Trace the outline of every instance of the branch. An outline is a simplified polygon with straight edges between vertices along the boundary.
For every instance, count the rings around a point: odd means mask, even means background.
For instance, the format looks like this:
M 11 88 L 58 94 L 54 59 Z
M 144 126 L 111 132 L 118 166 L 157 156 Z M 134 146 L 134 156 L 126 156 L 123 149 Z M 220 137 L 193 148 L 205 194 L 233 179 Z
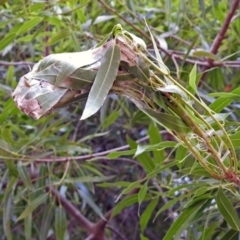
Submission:
M 74 217 L 79 224 L 90 234 L 94 233 L 93 232 L 94 224 L 91 222 L 84 216 L 81 213 L 75 206 L 64 197 L 61 195 L 59 193 L 56 189 L 50 186 L 47 186 L 46 189 L 55 199 L 55 200 L 59 202 L 70 215 Z
M 112 226 L 111 225 L 107 225 L 106 227 L 116 234 L 119 238 L 119 239 L 126 240 L 127 240 L 119 231 Z
M 231 22 L 231 20 L 239 5 L 240 0 L 234 0 L 232 4 L 231 8 L 227 15 L 223 24 L 219 32 L 215 38 L 211 47 L 210 53 L 216 54 L 218 51 L 219 47 L 220 47 L 223 40 Z M 202 70 L 203 74 L 199 83 L 199 85 L 200 87 L 207 73 L 206 71 L 210 68 L 211 68 L 212 61 L 210 59 L 209 62 L 210 66 L 204 67 Z
M 87 231 L 89 235 L 86 239 L 87 240 L 105 240 L 105 236 L 104 231 L 105 233 L 105 227 L 107 223 L 110 218 L 112 210 L 108 211 L 105 215 L 105 219 L 100 220 L 95 224 L 89 221 L 73 204 L 60 194 L 59 193 L 56 189 L 50 186 L 47 186 L 46 189 L 55 199 L 56 201 L 60 203 L 69 214 L 74 218 L 75 218 L 78 223 Z
M 0 61 L 0 66 L 6 66 L 4 67 L 12 66 L 16 66 L 27 65 L 32 66 L 36 63 L 30 62 L 21 61 L 19 62 L 14 62 Z
M 231 20 L 238 7 L 240 1 L 238 0 L 234 0 L 234 3 L 233 1 L 232 6 L 225 19 L 225 21 L 222 26 L 222 27 L 219 32 L 215 38 L 211 48 L 211 52 L 214 54 L 216 54 L 225 36 L 226 32 L 228 29 L 231 22 Z
M 34 161 L 35 163 L 50 162 L 60 162 L 75 161 L 86 160 L 99 157 L 103 157 L 107 155 L 112 152 L 125 150 L 129 148 L 129 145 L 125 145 L 120 147 L 115 148 L 105 151 L 97 153 L 90 154 L 81 156 L 65 157 L 47 158 L 43 158 L 37 159 Z M 149 136 L 145 136 L 137 141 L 137 143 L 139 143 L 145 141 L 149 139 Z M 163 130 L 159 132 L 161 133 L 159 134 L 164 134 L 169 133 L 165 130 Z

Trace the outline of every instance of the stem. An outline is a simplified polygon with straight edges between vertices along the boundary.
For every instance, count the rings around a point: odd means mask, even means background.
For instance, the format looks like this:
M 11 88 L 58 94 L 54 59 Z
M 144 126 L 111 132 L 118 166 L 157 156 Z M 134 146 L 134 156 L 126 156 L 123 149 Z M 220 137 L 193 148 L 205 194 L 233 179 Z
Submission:
M 184 142 L 190 151 L 193 155 L 201 164 L 211 175 L 212 176 L 217 179 L 222 179 L 222 176 L 221 175 L 217 175 L 213 172 L 211 168 L 209 168 L 204 159 L 205 158 L 202 158 L 201 154 L 200 154 L 197 152 L 195 150 L 185 137 L 185 136 L 181 135 L 183 134 L 178 134 L 179 138 Z
M 208 140 L 206 137 L 205 133 L 203 133 L 203 131 L 195 121 L 193 120 L 182 106 L 181 102 L 177 101 L 179 100 L 175 98 L 171 95 L 166 93 L 165 95 L 179 108 L 177 109 L 172 105 L 168 103 L 168 106 L 189 125 L 192 129 L 194 133 L 195 133 L 203 139 L 206 146 L 211 153 L 213 157 L 218 165 L 222 170 L 225 174 L 227 171 L 226 166 L 222 163 L 221 158 L 221 156 L 219 159 L 219 154 Z M 160 80 L 155 74 L 153 77 L 160 82 L 162 82 L 161 78 Z
M 228 143 L 230 147 L 230 151 L 234 165 L 234 171 L 237 172 L 238 166 L 238 162 L 235 150 L 234 149 L 233 145 L 225 129 L 220 122 L 216 119 L 212 113 L 212 110 L 207 107 L 200 102 L 196 97 L 189 92 L 182 86 L 170 76 L 169 75 L 170 80 L 174 82 L 177 86 L 187 94 L 197 103 L 205 110 L 214 121 L 217 125 L 223 132 L 224 136 L 225 136 Z M 232 164 L 230 159 L 230 169 L 228 170 L 232 171 Z M 221 140 L 222 140 L 217 134 L 216 136 Z M 228 148 L 225 144 L 225 148 L 228 149 Z M 187 103 L 186 104 L 189 106 Z
M 219 128 L 223 131 L 224 136 L 225 136 L 228 143 L 230 147 L 232 159 L 234 164 L 234 171 L 237 172 L 238 161 L 237 158 L 236 153 L 234 150 L 233 144 L 232 143 L 225 129 L 219 121 L 213 115 L 211 110 L 200 102 L 195 96 L 185 89 L 185 88 L 169 75 L 164 74 L 164 72 L 155 64 L 150 60 L 141 52 L 140 53 L 141 57 L 154 67 L 160 74 L 162 74 L 167 77 L 177 86 L 192 99 L 206 111 L 215 122 Z M 157 78 L 160 83 L 164 86 L 166 86 L 166 85 L 161 79 Z M 232 171 L 232 163 L 230 158 L 230 163 L 229 170 Z M 183 103 L 192 109 L 194 108 L 187 103 L 185 102 Z M 202 118 L 201 118 L 204 122 L 205 124 L 209 126 L 209 124 Z M 222 142 L 222 139 L 217 135 L 216 134 L 217 138 L 219 138 Z M 179 102 L 175 103 L 179 106 Z M 225 148 L 228 149 L 228 148 L 225 144 Z
M 188 114 L 179 102 L 174 98 L 170 95 L 170 99 L 176 104 L 180 111 L 178 111 L 178 115 L 193 129 L 193 133 L 194 132 L 204 140 L 204 143 L 205 145 L 211 153 L 213 157 L 218 165 L 222 170 L 225 174 L 227 171 L 226 166 L 222 163 L 221 158 L 221 156 L 219 159 L 219 154 L 208 140 L 202 130 Z M 173 110 L 176 112 L 176 108 L 172 107 L 169 105 L 172 109 Z M 193 149 L 192 147 L 191 149 Z M 188 145 L 189 147 L 189 144 Z
M 223 40 L 231 22 L 231 20 L 239 5 L 240 0 L 234 0 L 232 4 L 231 8 L 227 15 L 223 24 L 219 32 L 216 36 L 211 47 L 210 53 L 216 54 L 218 51 L 219 47 L 220 47 Z M 204 67 L 202 70 L 203 74 L 199 82 L 199 86 L 201 86 L 205 77 L 207 73 L 206 71 L 210 68 L 212 67 L 212 61 L 210 60 L 208 60 L 209 66 Z M 231 4 L 230 2 L 229 4 Z
M 89 233 L 93 233 L 94 224 L 91 222 L 84 216 L 81 213 L 75 206 L 64 197 L 54 188 L 50 186 L 47 186 L 46 188 L 47 192 L 49 192 L 64 208 L 70 215 L 74 217 L 79 224 Z

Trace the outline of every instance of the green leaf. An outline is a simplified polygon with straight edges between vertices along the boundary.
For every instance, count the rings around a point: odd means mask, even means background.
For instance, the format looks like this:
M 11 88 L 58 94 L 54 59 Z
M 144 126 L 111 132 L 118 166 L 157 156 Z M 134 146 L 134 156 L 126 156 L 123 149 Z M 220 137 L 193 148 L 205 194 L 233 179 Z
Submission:
M 239 240 L 239 236 L 240 234 L 238 233 L 240 232 L 232 229 L 231 229 L 220 239 L 223 240 Z
M 216 222 L 214 223 L 207 228 L 205 229 L 204 227 L 204 230 L 200 238 L 198 239 L 201 240 L 212 239 L 212 237 L 214 233 L 214 232 L 219 224 L 220 223 Z
M 146 152 L 140 154 L 136 157 L 138 161 L 139 161 L 146 171 L 150 172 L 154 170 L 155 166 L 155 163 L 150 155 Z M 134 149 L 138 147 L 137 143 L 129 138 L 128 139 L 128 143 L 130 147 Z
M 45 207 L 41 221 L 42 224 L 41 225 L 39 237 L 39 240 L 46 240 L 48 235 L 49 230 L 51 229 L 51 225 L 54 215 L 54 210 L 53 212 L 54 206 L 55 205 L 50 204 L 46 204 Z
M 135 149 L 131 149 L 131 150 L 122 151 L 118 151 L 109 153 L 106 157 L 110 159 L 115 159 L 121 156 L 134 155 L 135 151 L 136 151 Z
M 176 116 L 160 112 L 157 112 L 151 109 L 142 108 L 139 110 L 141 110 L 153 120 L 162 126 L 168 129 L 182 133 L 187 133 L 191 131 L 191 128 L 188 127 L 182 120 L 182 119 Z
M 167 232 L 163 239 L 164 240 L 174 240 L 172 239 L 178 240 L 177 235 L 179 238 L 179 236 L 186 228 L 192 224 L 192 220 L 200 208 L 202 207 L 203 203 L 202 201 L 195 204 L 196 205 L 191 205 L 191 206 L 182 211 L 178 218 L 173 223 Z
M 7 240 L 11 240 L 13 239 L 12 237 L 11 222 L 13 207 L 12 201 L 13 203 L 13 197 L 15 186 L 16 186 L 17 178 L 13 177 L 11 177 L 8 183 L 7 187 L 4 191 L 3 206 L 3 229 L 6 236 Z
M 143 180 L 145 179 L 140 179 L 140 180 L 130 183 L 121 193 L 117 198 L 116 201 L 118 201 L 123 194 L 127 194 L 131 192 L 133 189 L 137 189 L 142 187 L 141 182 L 145 181 Z
M 101 61 L 101 65 L 98 71 L 92 87 L 91 89 L 88 97 L 87 102 L 82 115 L 81 120 L 85 119 L 89 117 L 98 111 L 103 104 L 114 82 L 117 75 L 119 65 L 120 61 L 120 49 L 118 45 L 116 44 L 111 44 L 107 50 L 104 56 Z
M 203 50 L 197 50 L 193 51 L 192 55 L 196 57 L 201 57 L 208 58 L 214 60 L 219 60 L 219 58 L 217 56 L 210 52 Z
M 131 120 L 131 124 L 133 125 L 137 123 L 146 124 L 150 124 L 152 121 L 145 113 L 139 110 L 135 112 L 134 113 L 134 114 Z
M 176 142 L 170 141 L 164 141 L 166 142 L 161 142 L 157 144 L 151 145 L 138 145 L 136 152 L 134 156 L 135 157 L 143 153 L 143 152 L 150 151 L 159 151 L 163 150 L 167 148 L 172 148 L 176 147 Z
M 154 145 L 162 142 L 162 138 L 158 128 L 153 122 L 151 122 L 148 129 L 149 140 L 151 145 Z M 153 150 L 154 159 L 157 164 L 161 163 L 165 159 L 164 154 L 164 149 L 155 149 L 157 150 Z
M 27 240 L 31 240 L 32 238 L 32 215 L 31 213 L 25 218 L 24 219 L 24 227 L 25 239 Z
M 223 92 L 218 92 L 216 93 L 210 93 L 209 96 L 214 97 L 226 98 L 239 101 L 240 99 L 240 98 L 239 94 L 235 93 Z
M 150 76 L 149 68 L 146 64 L 141 58 L 137 58 L 136 62 L 133 63 L 133 66 L 128 66 L 130 65 L 123 62 L 121 62 L 122 65 L 127 68 L 128 72 L 132 74 L 126 80 L 134 79 L 133 78 L 133 77 L 138 79 L 138 80 L 147 82 Z M 120 77 L 118 77 L 116 78 L 120 80 Z
M 142 186 L 139 192 L 138 193 L 138 205 L 139 203 L 138 211 L 138 215 L 141 215 L 139 214 L 141 203 L 142 205 L 143 200 L 144 200 L 147 193 L 148 185 L 148 181 L 146 181 Z
M 171 167 L 177 165 L 178 161 L 179 160 L 175 160 L 175 161 L 169 163 L 165 165 L 160 164 L 155 167 L 152 171 L 147 174 L 147 178 L 151 178 L 157 176 L 155 175 L 161 172 L 166 169 Z
M 119 187 L 123 188 L 127 188 L 131 183 L 131 182 L 124 181 L 121 181 L 117 182 L 108 182 L 96 184 L 96 185 L 101 187 L 103 188 L 116 187 L 120 188 Z M 140 182 L 138 187 L 140 188 L 141 186 Z
M 9 126 L 2 126 L 1 131 L 1 135 L 3 140 L 12 145 L 14 143 L 12 131 L 12 127 L 8 125 Z
M 103 219 L 105 219 L 105 218 L 102 212 L 100 207 L 98 207 L 96 203 L 94 201 L 91 195 L 87 193 L 86 192 L 79 189 L 78 188 L 78 192 L 79 194 L 94 211 L 95 213 Z
M 175 198 L 171 200 L 170 200 L 159 209 L 156 214 L 153 220 L 154 222 L 158 216 L 164 211 L 170 208 L 182 199 L 184 196 L 180 196 Z
M 133 195 L 128 196 L 119 202 L 114 208 L 112 212 L 111 217 L 112 218 L 119 214 L 124 208 L 131 206 L 136 203 L 138 202 L 138 196 L 137 194 L 133 194 Z M 148 200 L 149 198 L 147 195 L 144 200 Z
M 189 75 L 189 85 L 194 91 L 195 94 L 197 91 L 197 81 L 196 83 L 197 77 L 197 68 L 196 64 L 195 64 L 192 69 Z
M 20 160 L 17 165 L 17 169 L 20 177 L 28 189 L 34 191 L 34 187 L 29 176 L 29 173 L 28 173 L 26 168 L 22 163 Z
M 22 34 L 28 31 L 40 23 L 40 22 L 44 19 L 39 17 L 35 17 L 29 20 L 24 22 L 22 26 L 18 29 L 17 34 L 18 35 Z
M 18 171 L 16 167 L 16 166 L 12 160 L 5 160 L 5 163 L 9 171 L 9 175 L 11 176 L 18 177 Z
M 202 15 L 201 15 L 205 21 L 206 19 L 206 13 L 204 0 L 199 0 L 199 8 L 201 9 Z
M 67 222 L 65 210 L 60 206 L 55 208 L 55 233 L 57 240 L 64 240 L 67 238 L 65 238 L 67 227 Z
M 154 49 L 154 53 L 155 52 L 158 63 L 158 64 L 160 68 L 164 74 L 164 75 L 168 75 L 169 74 L 169 70 L 166 65 L 165 65 L 159 52 L 159 50 L 156 43 L 154 38 L 152 34 L 150 29 L 147 24 L 145 20 L 145 23 L 147 27 L 150 34 Z
M 5 140 L 0 139 L 0 157 L 16 157 L 21 158 L 22 156 L 18 154 L 15 153 L 15 151 L 12 151 L 11 145 L 4 141 Z
M 89 176 L 85 176 L 73 178 L 65 178 L 64 181 L 66 183 L 73 183 L 80 182 L 84 183 L 89 182 L 100 182 L 107 181 L 115 177 L 116 176 L 103 176 L 99 177 L 95 176 L 91 176 L 87 175 Z
M 209 106 L 213 111 L 217 113 L 221 111 L 227 106 L 232 103 L 233 99 L 225 98 L 221 97 L 217 99 Z M 240 87 L 239 87 L 235 89 L 230 93 L 236 94 L 240 94 Z
M 16 33 L 11 33 L 11 32 L 7 34 L 6 34 L 4 38 L 0 41 L 0 51 L 4 49 L 6 47 L 11 43 L 13 42 L 16 36 Z
M 147 207 L 142 214 L 140 220 L 140 224 L 141 232 L 143 233 L 145 229 L 146 228 L 149 221 L 152 216 L 153 212 L 157 205 L 159 201 L 159 198 L 154 198 L 148 205 Z
M 148 240 L 150 239 L 144 236 L 145 235 L 140 234 L 140 240 Z
M 26 217 L 36 209 L 39 205 L 44 204 L 48 197 L 48 194 L 46 193 L 44 193 L 28 204 L 24 211 L 23 211 L 17 219 L 17 221 L 18 221 L 25 218 Z
M 178 145 L 178 147 L 176 149 L 175 159 L 179 161 L 178 165 L 181 170 L 183 163 L 184 165 L 184 161 L 182 160 L 186 159 L 186 157 L 188 154 L 188 149 L 182 145 Z
M 216 199 L 216 201 L 218 208 L 220 212 L 224 218 L 228 223 L 234 230 L 240 231 L 240 222 L 237 213 L 235 209 L 232 205 L 231 201 L 229 199 L 224 193 L 221 186 L 220 185 Z
M 63 39 L 64 39 L 70 36 L 70 32 L 69 29 L 64 29 L 62 30 L 57 32 L 50 37 L 47 43 L 49 44 L 47 45 L 51 45 L 56 43 Z
M 235 133 L 230 135 L 229 137 L 232 143 L 235 148 L 239 148 L 240 146 L 240 131 L 239 131 Z M 224 137 L 223 140 L 225 139 Z
M 121 111 L 113 111 L 104 121 L 102 125 L 103 130 L 104 130 L 109 127 L 112 123 L 114 123 L 119 116 L 120 112 Z

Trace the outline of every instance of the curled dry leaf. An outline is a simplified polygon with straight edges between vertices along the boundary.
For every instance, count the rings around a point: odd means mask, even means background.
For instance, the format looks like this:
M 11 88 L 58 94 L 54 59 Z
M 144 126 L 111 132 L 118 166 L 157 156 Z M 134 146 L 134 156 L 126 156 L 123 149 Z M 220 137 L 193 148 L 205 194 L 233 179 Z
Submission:
M 97 71 L 96 69 L 100 66 L 100 60 L 105 53 L 110 42 L 108 42 L 99 48 L 87 51 L 75 53 L 52 54 L 35 64 L 31 72 L 25 75 L 21 78 L 17 87 L 13 93 L 12 96 L 18 108 L 26 114 L 31 116 L 36 119 L 38 119 L 56 108 L 64 106 L 73 102 L 87 100 L 87 93 L 90 89 L 91 85 L 95 78 Z
M 144 60 L 139 57 L 136 51 L 136 45 L 131 34 L 131 38 L 124 36 L 123 32 L 117 36 L 113 36 L 110 40 L 104 43 L 100 47 L 83 52 L 71 53 L 51 54 L 35 64 L 32 70 L 21 78 L 17 87 L 13 93 L 12 96 L 18 108 L 26 114 L 38 119 L 52 111 L 54 109 L 65 106 L 74 102 L 90 101 L 99 105 L 93 107 L 95 112 L 100 108 L 106 97 L 109 93 L 113 92 L 117 94 L 125 95 L 136 102 L 142 102 L 141 89 L 136 80 L 145 80 L 149 75 L 149 70 Z M 105 91 L 104 94 L 88 94 L 99 90 L 95 87 L 99 85 Z M 105 69 L 108 69 L 109 74 L 105 76 Z M 110 80 L 106 82 L 106 79 L 111 79 L 111 84 L 108 86 Z M 89 103 L 85 108 L 85 112 L 89 107 Z M 113 48 L 113 54 L 108 51 Z M 91 116 L 92 113 L 86 116 Z

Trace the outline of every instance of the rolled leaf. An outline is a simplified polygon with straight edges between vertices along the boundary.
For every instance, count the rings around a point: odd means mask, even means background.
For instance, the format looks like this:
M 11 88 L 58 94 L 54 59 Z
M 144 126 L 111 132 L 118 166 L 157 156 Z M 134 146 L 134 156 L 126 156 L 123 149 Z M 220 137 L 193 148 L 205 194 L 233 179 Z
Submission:
M 92 87 L 89 94 L 88 98 L 81 120 L 85 119 L 89 117 L 98 111 L 103 104 L 110 90 L 117 75 L 119 65 L 120 61 L 120 49 L 118 45 L 114 44 L 110 45 L 104 57 L 102 58 L 101 65 L 98 71 Z

